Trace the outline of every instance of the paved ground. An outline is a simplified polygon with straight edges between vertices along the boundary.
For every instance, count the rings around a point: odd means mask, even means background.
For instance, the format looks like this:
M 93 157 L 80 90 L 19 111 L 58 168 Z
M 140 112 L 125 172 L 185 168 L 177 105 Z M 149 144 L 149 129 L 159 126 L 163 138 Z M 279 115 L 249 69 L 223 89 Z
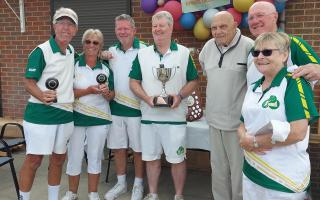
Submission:
M 193 170 L 189 169 L 188 172 L 185 188 L 185 200 L 212 200 L 210 180 L 210 173 L 205 171 Z M 33 200 L 43 200 L 47 199 L 47 173 L 48 159 L 46 158 L 39 169 L 32 189 L 31 198 Z M 12 200 L 16 199 L 15 191 L 9 166 L 6 165 L 0 168 L 0 200 Z M 174 195 L 174 188 L 170 173 L 170 169 L 167 167 L 163 167 L 159 185 L 159 196 L 161 200 L 172 200 Z M 116 181 L 116 177 L 114 167 L 114 162 L 111 162 L 111 169 L 108 183 L 104 182 L 106 170 L 103 171 L 99 186 L 100 197 L 103 198 L 104 193 L 114 185 Z M 81 178 L 79 193 L 80 200 L 84 200 L 87 199 L 87 175 L 84 173 Z M 14 154 L 14 163 L 18 174 L 24 158 L 24 151 L 16 151 Z M 62 196 L 66 192 L 68 187 L 67 176 L 64 174 L 62 178 L 60 194 Z M 129 164 L 128 173 L 128 181 L 129 187 L 131 190 L 133 179 L 133 169 L 132 164 Z M 129 192 L 117 200 L 130 200 L 131 193 Z M 103 161 L 103 168 L 106 169 L 107 161 Z M 86 166 L 84 162 L 84 169 Z

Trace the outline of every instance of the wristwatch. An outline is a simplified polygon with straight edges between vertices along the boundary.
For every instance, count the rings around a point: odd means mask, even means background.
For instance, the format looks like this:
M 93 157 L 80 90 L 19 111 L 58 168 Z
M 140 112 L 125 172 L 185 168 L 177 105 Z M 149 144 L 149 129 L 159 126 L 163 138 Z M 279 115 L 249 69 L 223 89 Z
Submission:
M 253 136 L 253 146 L 256 148 L 260 147 L 259 146 L 259 145 L 256 140 L 256 138 L 257 137 Z
M 179 91 L 178 96 L 179 96 L 182 101 L 184 98 Z

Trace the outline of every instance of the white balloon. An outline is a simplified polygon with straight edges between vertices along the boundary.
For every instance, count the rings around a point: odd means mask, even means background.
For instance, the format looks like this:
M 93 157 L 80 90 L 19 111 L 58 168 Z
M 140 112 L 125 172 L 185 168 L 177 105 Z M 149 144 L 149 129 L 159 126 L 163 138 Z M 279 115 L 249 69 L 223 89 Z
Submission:
M 159 5 L 157 6 L 160 6 L 164 5 L 165 1 L 166 0 L 158 0 L 157 4 Z
M 208 9 L 203 15 L 203 19 L 204 25 L 208 28 L 212 27 L 211 26 L 212 18 L 213 18 L 215 14 L 219 12 L 217 9 Z

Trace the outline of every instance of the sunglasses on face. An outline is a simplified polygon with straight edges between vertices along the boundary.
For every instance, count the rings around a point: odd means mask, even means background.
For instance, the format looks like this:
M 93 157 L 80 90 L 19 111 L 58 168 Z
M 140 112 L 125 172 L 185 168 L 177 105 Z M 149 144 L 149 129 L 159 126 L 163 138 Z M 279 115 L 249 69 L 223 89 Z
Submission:
M 92 44 L 96 46 L 99 45 L 99 42 L 97 41 L 85 40 L 85 44 L 89 45 L 89 44 L 93 43 Z
M 253 57 L 258 57 L 261 52 L 263 56 L 271 56 L 273 51 L 280 50 L 278 49 L 265 49 L 261 51 L 259 50 L 253 50 L 251 53 Z

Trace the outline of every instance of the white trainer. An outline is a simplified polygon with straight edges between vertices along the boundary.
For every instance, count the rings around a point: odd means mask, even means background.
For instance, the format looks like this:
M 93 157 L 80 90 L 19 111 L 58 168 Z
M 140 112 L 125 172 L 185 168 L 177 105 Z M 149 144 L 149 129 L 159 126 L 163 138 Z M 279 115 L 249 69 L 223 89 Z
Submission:
M 159 200 L 159 198 L 158 197 L 154 197 L 153 195 L 149 193 L 147 196 L 145 196 L 143 200 Z
M 63 196 L 61 200 L 77 200 L 78 198 L 77 194 L 70 191 L 67 191 L 65 195 Z
M 183 196 L 181 195 L 175 195 L 174 200 L 184 200 Z
M 131 200 L 142 200 L 143 198 L 144 189 L 143 185 L 134 185 L 132 191 Z
M 99 194 L 96 192 L 91 192 L 88 194 L 89 200 L 100 200 Z
M 114 187 L 107 192 L 104 197 L 105 200 L 113 200 L 120 196 L 121 195 L 127 192 L 127 184 L 121 184 L 117 183 Z

